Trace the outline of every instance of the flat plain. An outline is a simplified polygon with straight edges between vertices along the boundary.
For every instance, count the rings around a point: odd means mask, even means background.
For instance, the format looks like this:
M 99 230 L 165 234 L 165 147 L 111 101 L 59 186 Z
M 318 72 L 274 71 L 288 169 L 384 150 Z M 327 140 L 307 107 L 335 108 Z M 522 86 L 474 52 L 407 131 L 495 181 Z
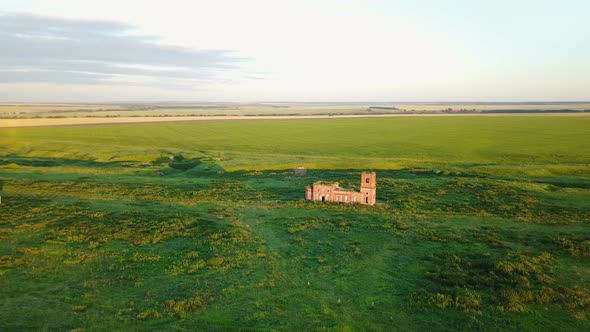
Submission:
M 353 330 L 590 330 L 590 139 L 590 116 L 539 116 L 408 117 L 369 119 L 271 120 L 0 129 L 0 330 L 200 329 Z M 376 170 L 378 204 L 374 207 L 332 203 L 314 203 L 303 200 L 305 186 L 319 180 L 340 181 L 343 186 L 356 189 L 362 170 Z M 292 170 L 299 166 L 308 168 L 304 175 Z
M 56 123 L 61 119 L 78 119 L 78 123 L 82 123 L 84 119 L 89 120 L 95 119 L 138 118 L 173 118 L 243 116 L 251 117 L 262 116 L 302 116 L 373 115 L 434 114 L 495 114 L 518 113 L 542 113 L 551 112 L 580 114 L 581 113 L 590 113 L 590 103 L 586 102 L 521 103 L 371 103 L 364 102 L 354 103 L 309 103 L 275 102 L 273 103 L 134 103 L 88 104 L 16 104 L 0 103 L 0 119 L 49 119 Z

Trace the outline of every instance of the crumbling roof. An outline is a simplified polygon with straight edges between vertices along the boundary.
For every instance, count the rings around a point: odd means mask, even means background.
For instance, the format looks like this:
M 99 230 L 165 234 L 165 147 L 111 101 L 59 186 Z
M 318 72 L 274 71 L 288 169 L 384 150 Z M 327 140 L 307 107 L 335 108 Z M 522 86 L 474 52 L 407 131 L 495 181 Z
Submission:
M 339 186 L 339 184 L 338 182 L 322 181 L 317 181 L 312 184 L 317 185 L 322 185 L 335 186 Z

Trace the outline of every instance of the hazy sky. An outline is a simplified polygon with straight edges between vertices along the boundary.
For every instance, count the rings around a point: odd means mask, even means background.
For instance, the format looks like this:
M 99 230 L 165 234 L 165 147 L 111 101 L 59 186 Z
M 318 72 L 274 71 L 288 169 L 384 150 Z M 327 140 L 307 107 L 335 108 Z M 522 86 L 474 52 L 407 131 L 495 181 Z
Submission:
M 347 1 L 214 0 L 209 1 L 85 0 L 0 0 L 0 102 L 80 101 L 350 101 L 554 101 L 590 100 L 590 0 L 534 1 L 467 0 Z

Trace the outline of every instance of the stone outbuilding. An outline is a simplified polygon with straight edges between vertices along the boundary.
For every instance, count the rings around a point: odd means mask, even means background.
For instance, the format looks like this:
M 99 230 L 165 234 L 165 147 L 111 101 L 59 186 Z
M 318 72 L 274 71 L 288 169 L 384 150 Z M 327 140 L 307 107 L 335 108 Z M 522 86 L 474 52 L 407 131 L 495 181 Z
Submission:
M 325 202 L 326 201 L 333 202 L 356 203 L 366 205 L 376 205 L 376 172 L 363 172 L 361 175 L 361 181 L 360 192 L 346 190 L 340 187 L 338 182 L 330 182 L 320 181 L 316 182 L 310 187 L 306 187 L 306 200 L 319 201 Z

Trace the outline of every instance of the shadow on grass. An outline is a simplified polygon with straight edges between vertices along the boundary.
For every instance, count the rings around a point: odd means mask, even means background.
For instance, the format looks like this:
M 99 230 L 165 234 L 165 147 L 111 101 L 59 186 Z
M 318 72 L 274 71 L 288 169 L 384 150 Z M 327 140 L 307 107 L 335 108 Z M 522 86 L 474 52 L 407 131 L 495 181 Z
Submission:
M 205 157 L 187 158 L 180 154 L 172 154 L 169 156 L 163 156 L 154 160 L 149 164 L 154 165 L 159 165 L 163 166 L 165 165 L 169 166 L 160 170 L 161 175 L 196 176 L 218 174 L 222 174 L 226 173 L 225 169 L 218 164 L 213 158 Z
M 21 157 L 15 154 L 10 154 L 0 158 L 0 165 L 4 165 L 15 164 L 21 166 L 44 167 L 76 166 L 81 167 L 110 168 L 127 167 L 132 161 L 104 162 L 99 162 L 92 160 L 57 158 L 33 157 Z

